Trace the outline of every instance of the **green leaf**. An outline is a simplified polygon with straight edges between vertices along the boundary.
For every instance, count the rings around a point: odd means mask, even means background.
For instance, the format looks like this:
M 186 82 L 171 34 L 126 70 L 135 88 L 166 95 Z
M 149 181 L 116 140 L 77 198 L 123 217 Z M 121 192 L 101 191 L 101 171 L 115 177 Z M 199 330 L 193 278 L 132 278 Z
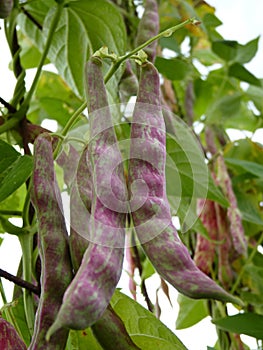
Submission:
M 20 156 L 10 165 L 6 169 L 1 175 L 0 186 L 0 202 L 7 198 L 11 194 L 16 190 L 27 180 L 30 175 L 32 171 L 33 164 L 32 157 L 26 155 L 24 156 Z
M 20 33 L 20 37 L 19 43 L 22 49 L 20 55 L 21 63 L 24 69 L 27 69 L 36 68 L 39 64 L 41 58 L 41 54 L 37 47 L 33 45 L 32 41 L 27 37 Z M 49 59 L 45 59 L 45 64 L 49 63 Z
M 239 44 L 238 47 L 236 61 L 241 64 L 247 63 L 251 61 L 256 54 L 258 49 L 258 47 L 259 37 L 256 38 L 248 42 L 247 44 L 243 45 Z
M 251 174 L 255 175 L 256 177 L 263 178 L 263 165 L 261 165 L 257 163 L 249 161 L 231 158 L 225 158 L 225 162 L 231 167 L 235 168 L 244 172 L 244 171 Z
M 261 87 L 253 86 L 249 86 L 248 90 L 246 92 L 247 96 L 251 99 L 260 113 L 263 114 L 263 89 L 261 85 Z
M 186 78 L 192 71 L 192 69 L 191 65 L 181 59 L 178 58 L 168 59 L 160 57 L 156 57 L 155 64 L 155 65 L 160 73 L 162 74 L 167 78 L 171 80 L 182 80 Z
M 78 97 L 79 96 L 84 97 L 84 87 L 85 75 L 84 70 L 86 61 L 93 52 L 106 45 L 109 49 L 119 55 L 125 54 L 126 48 L 126 32 L 123 19 L 117 8 L 111 2 L 104 0 L 95 1 L 71 1 L 64 7 L 63 12 L 54 35 L 48 57 L 52 63 L 54 63 L 59 73 Z M 43 27 L 43 33 L 39 30 L 23 15 L 19 15 L 19 25 L 24 34 L 28 36 L 39 49 L 41 52 L 49 29 L 51 20 L 54 13 L 54 3 L 48 1 L 41 0 L 31 3 L 25 8 L 35 16 Z
M 249 336 L 254 337 L 257 339 L 263 339 L 263 316 L 253 313 L 242 313 L 244 314 L 239 314 L 211 321 L 220 328 L 227 331 L 239 334 L 245 334 Z
M 217 40 L 219 41 L 214 41 L 212 44 L 212 50 L 220 57 L 226 61 L 231 61 L 235 59 L 237 55 L 238 49 L 238 43 L 237 41 L 223 40 Z
M 147 350 L 151 349 L 160 350 L 186 350 L 186 348 L 174 334 L 151 313 L 133 300 L 127 296 L 116 290 L 111 301 L 111 306 L 124 323 L 126 329 L 134 343 L 142 350 Z
M 66 348 L 65 350 L 88 350 L 86 349 L 93 350 L 103 350 L 103 349 L 97 341 L 92 332 L 90 328 L 89 328 L 82 331 L 70 330 Z
M 41 76 L 34 98 L 33 102 L 34 104 L 32 108 L 30 109 L 28 117 L 31 122 L 39 124 L 45 119 L 53 119 L 57 121 L 63 128 L 69 119 L 72 115 L 75 110 L 82 104 L 82 101 L 78 98 L 76 96 L 60 76 L 52 72 L 44 71 Z
M 226 198 L 223 194 L 221 190 L 215 184 L 210 173 L 209 174 L 209 185 L 208 189 L 207 198 L 213 201 L 215 201 L 222 205 L 224 207 L 228 207 L 229 205 L 229 204 Z
M 7 143 L 1 140 L 0 141 L 0 152 L 1 156 L 0 163 L 0 181 L 1 179 L 1 174 L 17 159 L 20 155 L 20 153 L 18 152 L 11 146 Z
M 179 294 L 177 299 L 179 306 L 179 311 L 178 316 L 176 322 L 176 329 L 182 329 L 190 327 L 194 325 L 200 321 L 204 318 L 209 315 L 208 309 L 207 306 L 207 301 L 205 300 L 197 300 L 191 299 L 181 294 Z
M 262 214 L 259 212 L 258 201 L 255 204 L 255 199 L 253 195 L 254 194 L 250 195 L 249 193 L 244 193 L 237 191 L 236 194 L 237 201 L 238 203 L 238 207 L 240 211 L 242 216 L 242 220 L 247 221 L 251 223 L 259 225 L 263 225 L 263 221 Z
M 228 72 L 229 76 L 234 77 L 240 80 L 256 86 L 261 86 L 261 83 L 259 79 L 257 78 L 243 66 L 239 63 L 233 63 L 229 68 Z

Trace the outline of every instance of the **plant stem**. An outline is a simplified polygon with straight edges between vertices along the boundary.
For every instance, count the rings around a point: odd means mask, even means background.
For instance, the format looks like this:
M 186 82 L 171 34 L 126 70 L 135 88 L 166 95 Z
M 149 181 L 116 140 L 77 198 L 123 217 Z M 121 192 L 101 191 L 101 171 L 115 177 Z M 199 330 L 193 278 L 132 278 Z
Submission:
M 250 255 L 246 261 L 246 262 L 242 267 L 241 271 L 240 271 L 236 280 L 231 290 L 231 294 L 233 294 L 240 283 L 242 278 L 245 271 L 245 267 L 250 263 L 251 263 L 254 257 L 257 252 L 257 250 L 258 246 L 262 244 L 263 240 L 263 233 L 262 233 L 257 243 L 253 249 Z
M 27 110 L 28 107 L 31 99 L 35 90 L 42 71 L 42 68 L 47 57 L 52 41 L 55 31 L 57 26 L 64 7 L 64 6 L 63 2 L 62 4 L 58 3 L 57 6 L 56 11 L 52 19 L 49 29 L 48 35 L 44 49 L 41 59 L 37 68 L 37 70 L 33 81 L 29 91 L 27 94 L 22 106 L 24 105 Z
M 58 153 L 63 142 L 63 136 L 66 136 L 68 132 L 74 124 L 75 123 L 77 119 L 85 109 L 87 105 L 87 104 L 85 101 L 73 114 L 61 132 L 61 136 L 59 140 L 55 150 L 53 154 L 55 160 L 57 158 L 58 154 Z
M 191 23 L 194 24 L 196 20 L 194 19 L 196 18 L 191 18 L 177 25 L 167 29 L 161 32 L 144 43 L 140 45 L 134 49 L 123 56 L 119 57 L 116 62 L 114 62 L 110 69 L 105 77 L 105 83 L 107 83 L 121 64 L 122 63 L 126 60 L 132 56 L 136 54 L 141 50 L 149 45 L 156 40 L 161 39 L 159 38 L 171 36 L 174 32 L 182 28 L 186 25 Z
M 29 283 L 31 284 L 32 272 L 32 245 L 33 247 L 32 240 L 32 235 L 28 234 L 29 235 L 23 235 L 19 237 L 19 239 L 22 251 L 23 273 L 23 279 Z M 26 319 L 30 334 L 32 335 L 33 334 L 34 326 L 35 312 L 34 305 L 34 301 L 32 295 L 32 294 L 29 290 L 25 289 L 24 290 L 23 296 L 24 300 L 24 303 L 25 307 L 24 307 Z
M 3 303 L 6 304 L 7 304 L 7 300 L 3 286 L 1 277 L 0 279 L 0 292 L 2 299 Z

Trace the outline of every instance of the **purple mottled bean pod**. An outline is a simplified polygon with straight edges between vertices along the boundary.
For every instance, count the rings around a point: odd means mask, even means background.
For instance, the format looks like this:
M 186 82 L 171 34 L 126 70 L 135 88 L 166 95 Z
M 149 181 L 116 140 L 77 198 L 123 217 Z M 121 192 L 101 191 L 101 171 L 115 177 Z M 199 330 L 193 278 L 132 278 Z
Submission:
M 138 27 L 137 36 L 135 42 L 135 46 L 139 46 L 145 42 L 158 34 L 159 30 L 159 22 L 158 5 L 156 0 L 145 0 L 144 9 L 145 9 L 142 17 L 139 23 Z M 145 48 L 144 49 L 148 56 L 148 59 L 152 62 L 154 62 L 156 54 L 157 41 L 155 41 Z
M 218 231 L 218 238 L 219 242 L 218 249 L 218 277 L 221 284 L 226 288 L 230 288 L 232 284 L 233 278 L 233 273 L 230 261 L 233 250 L 233 245 L 231 240 L 231 236 L 229 228 L 229 224 L 226 210 L 217 203 L 215 203 L 216 216 Z
M 183 294 L 192 298 L 209 298 L 239 303 L 239 300 L 225 291 L 199 269 L 192 260 L 188 251 L 179 238 L 176 230 L 172 223 L 169 204 L 166 196 L 165 177 L 166 147 L 166 140 L 165 127 L 160 104 L 159 73 L 151 63 L 147 63 L 142 66 L 137 100 L 134 112 L 131 133 L 131 143 L 129 177 L 131 200 L 131 209 L 135 230 L 145 252 L 159 274 Z M 136 196 L 136 200 L 132 199 Z
M 54 170 L 53 159 L 53 154 L 51 138 L 48 134 L 42 134 L 35 140 L 33 178 L 33 202 L 36 212 L 38 220 L 39 250 L 42 266 L 41 277 L 41 294 L 37 312 L 33 337 L 29 349 L 61 349 L 66 344 L 69 330 L 63 329 L 48 342 L 45 339 L 47 331 L 55 319 L 61 304 L 64 293 L 72 278 L 72 269 L 70 261 L 68 242 L 68 237 L 62 207 L 61 198 Z
M 13 326 L 8 322 L 4 319 L 0 317 L 0 349 L 3 350 L 26 350 L 26 346 L 25 344 L 19 336 L 17 332 Z
M 200 215 L 200 219 L 202 223 L 206 229 L 209 236 L 210 240 L 205 237 L 199 233 L 197 236 L 197 242 L 195 250 L 194 261 L 198 268 L 208 275 L 211 275 L 212 269 L 213 264 L 216 251 L 216 246 L 214 242 L 218 240 L 218 235 L 217 220 L 215 208 L 213 201 L 204 199 L 198 199 L 198 206 L 201 211 Z
M 247 242 L 245 236 L 244 229 L 242 223 L 242 219 L 237 205 L 237 201 L 233 190 L 232 185 L 231 179 L 228 173 L 223 156 L 220 154 L 217 158 L 217 177 L 218 183 L 222 188 L 224 194 L 229 201 L 231 205 L 228 207 L 227 214 L 230 224 L 230 231 L 232 238 L 234 248 L 238 255 L 247 256 Z
M 125 233 L 124 229 L 126 214 L 112 210 L 120 204 L 115 204 L 113 189 L 118 195 L 119 200 L 124 200 L 126 195 L 123 169 L 119 166 L 122 162 L 121 155 L 116 145 L 116 137 L 108 105 L 107 96 L 101 69 L 101 61 L 97 58 L 91 58 L 87 65 L 87 73 L 86 86 L 90 125 L 90 141 L 88 149 L 88 158 L 92 171 L 92 191 L 91 214 L 87 229 L 90 234 L 90 241 L 79 268 L 72 282 L 65 293 L 62 305 L 55 321 L 48 333 L 48 337 L 62 327 L 66 327 L 74 329 L 84 329 L 90 326 L 100 319 L 108 305 L 121 275 L 123 261 Z M 111 172 L 109 167 L 114 164 Z M 111 181 L 109 186 L 109 177 Z

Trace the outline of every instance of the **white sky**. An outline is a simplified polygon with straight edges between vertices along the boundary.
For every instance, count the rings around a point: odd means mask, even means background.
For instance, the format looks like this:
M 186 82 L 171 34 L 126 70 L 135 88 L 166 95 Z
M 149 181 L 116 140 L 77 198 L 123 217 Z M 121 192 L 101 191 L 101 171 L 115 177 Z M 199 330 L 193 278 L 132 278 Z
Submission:
M 208 0 L 206 1 L 217 9 L 216 14 L 223 23 L 218 29 L 225 39 L 232 39 L 244 44 L 258 36 L 263 34 L 262 16 L 263 10 L 263 1 L 257 0 Z M 176 334 L 190 350 L 201 350 L 206 349 L 206 346 L 213 346 L 217 338 L 214 327 L 211 324 L 208 318 L 188 330 L 175 331 Z M 14 80 L 12 72 L 6 69 L 10 60 L 10 56 L 5 45 L 3 25 L 3 21 L 0 20 L 0 56 L 0 96 L 8 101 L 12 95 Z M 16 273 L 16 267 L 19 260 L 19 253 L 12 253 L 19 251 L 19 245 L 18 240 L 10 235 L 10 239 L 6 240 L 0 249 L 0 268 L 4 269 L 14 274 Z M 174 307 L 172 310 L 164 296 L 161 300 L 161 304 L 165 307 L 161 318 L 166 325 L 173 330 L 175 329 L 175 322 L 178 309 L 176 301 L 176 291 L 171 287 L 171 297 Z M 259 51 L 255 59 L 250 63 L 245 66 L 259 78 L 263 78 L 263 40 L 261 37 L 260 42 Z M 148 285 L 159 286 L 159 280 L 155 275 L 151 281 L 148 281 Z M 244 337 L 248 343 L 252 348 L 256 348 L 256 344 L 253 338 Z M 153 287 L 148 290 L 153 301 L 155 301 L 155 287 Z M 127 277 L 124 277 L 119 285 L 126 286 L 127 291 Z M 10 291 L 13 285 L 3 280 L 5 286 Z

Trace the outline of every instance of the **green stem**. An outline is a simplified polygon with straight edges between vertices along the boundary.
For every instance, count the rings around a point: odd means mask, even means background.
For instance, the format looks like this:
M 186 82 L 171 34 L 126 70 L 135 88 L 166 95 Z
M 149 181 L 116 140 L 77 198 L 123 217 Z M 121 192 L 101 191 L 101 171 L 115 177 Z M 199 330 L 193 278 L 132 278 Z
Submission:
M 24 235 L 19 237 L 21 247 L 22 251 L 23 271 L 23 279 L 28 282 L 32 284 L 32 254 L 33 242 L 32 235 L 28 234 L 29 235 Z M 31 292 L 26 289 L 23 290 L 24 307 L 26 319 L 30 334 L 32 335 L 33 333 L 34 327 L 35 313 L 34 302 L 33 297 Z
M 0 293 L 4 304 L 7 304 L 7 300 L 3 286 L 2 282 L 2 278 L 0 276 Z
M 233 294 L 240 283 L 242 278 L 245 271 L 245 269 L 246 265 L 250 264 L 252 261 L 254 257 L 257 252 L 257 250 L 258 246 L 262 244 L 263 240 L 263 233 L 262 233 L 258 241 L 258 242 L 253 249 L 250 255 L 246 261 L 246 262 L 242 267 L 241 271 L 240 271 L 236 280 L 231 290 L 231 294 Z
M 73 114 L 61 132 L 60 138 L 57 145 L 55 150 L 53 154 L 54 155 L 54 159 L 56 159 L 58 155 L 58 153 L 63 142 L 63 136 L 66 136 L 68 132 L 74 124 L 78 118 L 85 109 L 87 107 L 87 103 L 85 101 Z
M 29 104 L 37 85 L 42 71 L 42 68 L 44 64 L 52 42 L 55 31 L 62 13 L 64 7 L 64 3 L 58 3 L 57 6 L 56 11 L 52 19 L 49 29 L 48 35 L 43 53 L 40 61 L 33 81 L 29 91 L 27 94 L 23 104 L 27 110 Z
M 116 62 L 114 62 L 104 79 L 106 85 L 107 81 L 108 82 L 115 72 L 123 62 L 132 56 L 136 54 L 141 50 L 149 45 L 156 40 L 161 39 L 159 38 L 171 36 L 174 32 L 182 28 L 186 25 L 191 23 L 195 24 L 196 21 L 195 18 L 191 18 L 177 25 L 165 30 L 161 32 L 144 43 L 140 45 L 134 49 L 123 56 L 119 57 Z

